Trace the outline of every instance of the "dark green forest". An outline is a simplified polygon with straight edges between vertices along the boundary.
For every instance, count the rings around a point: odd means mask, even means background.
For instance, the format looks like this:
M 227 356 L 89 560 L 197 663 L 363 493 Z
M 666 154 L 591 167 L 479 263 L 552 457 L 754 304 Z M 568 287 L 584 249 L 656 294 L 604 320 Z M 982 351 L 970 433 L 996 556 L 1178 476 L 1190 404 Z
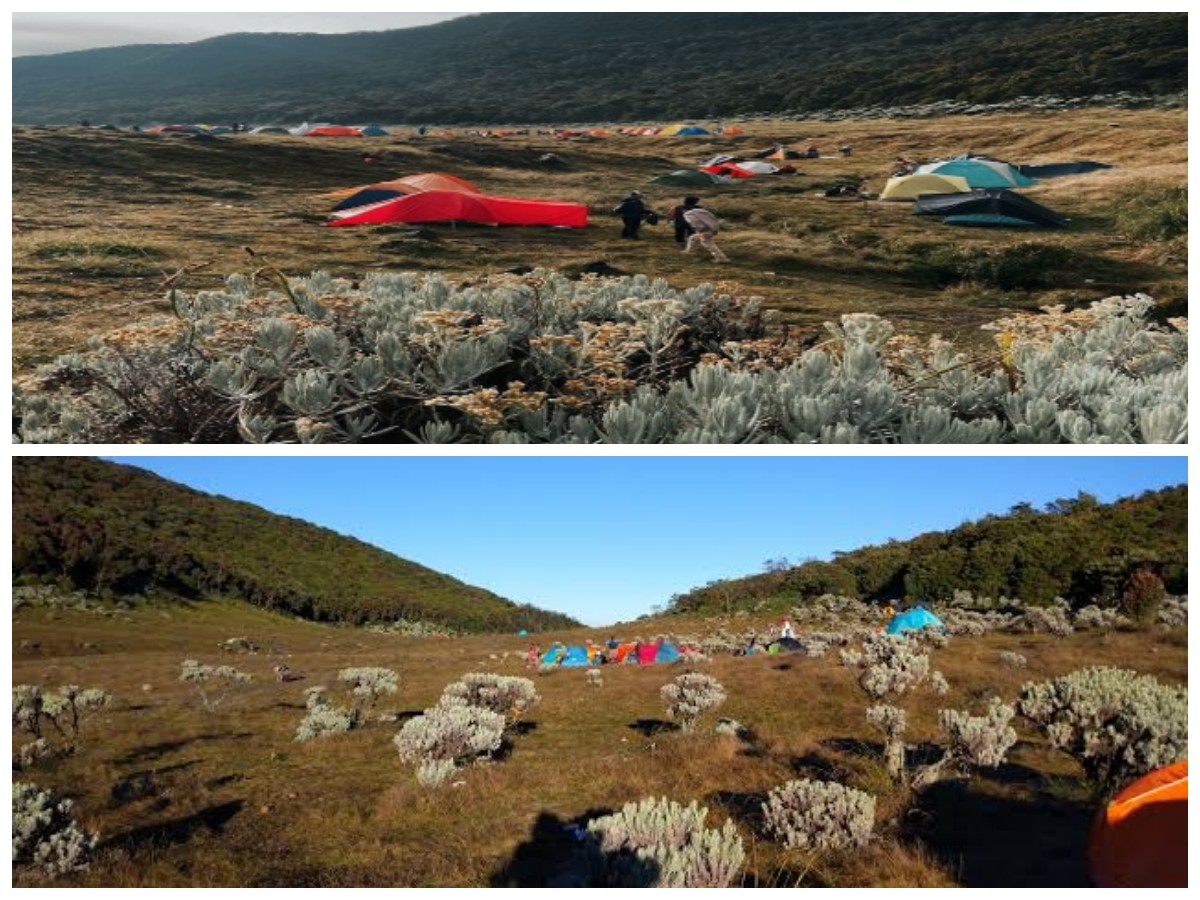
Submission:
M 342 35 L 239 34 L 179 45 L 139 45 L 13 59 L 13 120 L 22 123 L 110 122 L 128 124 L 179 121 L 282 123 L 322 120 L 351 123 L 551 123 L 706 118 L 950 100 L 997 102 L 1025 96 L 1077 97 L 1124 91 L 1155 95 L 1179 92 L 1187 87 L 1187 15 L 1180 13 L 490 13 L 412 29 Z
M 336 532 L 245 503 L 196 491 L 133 467 L 78 457 L 14 458 L 13 463 L 13 582 L 47 583 L 104 595 L 184 598 L 233 597 L 312 620 L 360 623 L 401 618 L 434 623 L 464 631 L 542 630 L 578 624 L 567 616 L 515 603 Z
M 1039 509 L 1023 502 L 1004 515 L 992 515 L 945 532 L 926 533 L 911 539 L 836 553 L 831 561 L 812 561 L 791 567 L 784 561 L 769 561 L 765 572 L 750 577 L 714 582 L 672 599 L 670 609 L 676 612 L 725 612 L 763 602 L 784 604 L 832 593 L 879 602 L 945 601 L 957 590 L 966 590 L 978 597 L 1006 597 L 1041 606 L 1061 596 L 1080 606 L 1091 602 L 1114 607 L 1132 577 L 1148 570 L 1161 578 L 1171 593 L 1187 593 L 1187 486 L 1178 486 L 1103 505 L 1089 494 L 1056 500 Z

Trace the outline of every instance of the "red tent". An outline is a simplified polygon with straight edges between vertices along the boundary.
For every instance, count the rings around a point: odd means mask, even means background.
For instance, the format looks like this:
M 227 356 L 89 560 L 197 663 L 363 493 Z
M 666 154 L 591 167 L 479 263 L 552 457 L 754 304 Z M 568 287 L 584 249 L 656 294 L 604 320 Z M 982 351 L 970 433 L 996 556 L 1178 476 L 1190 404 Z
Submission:
M 314 128 L 306 132 L 306 136 L 348 136 L 361 137 L 362 133 L 360 129 L 356 127 L 340 126 L 323 126 Z
M 658 650 L 658 645 L 651 643 L 642 643 L 637 648 L 637 661 L 640 666 L 654 665 Z
M 336 214 L 328 224 L 334 226 L 372 224 L 460 221 L 480 224 L 585 227 L 587 223 L 587 206 L 579 204 L 470 194 L 457 191 L 442 191 L 434 190 L 403 196 Z
M 700 170 L 712 174 L 738 179 L 755 177 L 757 173 L 742 168 L 733 163 L 723 163 L 723 164 L 701 167 Z

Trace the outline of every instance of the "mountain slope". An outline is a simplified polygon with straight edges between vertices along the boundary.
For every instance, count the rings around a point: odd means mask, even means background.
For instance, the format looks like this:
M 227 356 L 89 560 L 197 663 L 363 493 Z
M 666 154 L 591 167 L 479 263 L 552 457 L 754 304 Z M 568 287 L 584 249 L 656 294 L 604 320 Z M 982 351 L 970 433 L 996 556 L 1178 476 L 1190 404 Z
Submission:
M 992 515 L 945 532 L 930 532 L 911 539 L 836 553 L 831 562 L 814 561 L 743 578 L 718 581 L 673 598 L 669 607 L 675 612 L 709 612 L 751 607 L 759 603 L 792 602 L 825 593 L 852 594 L 868 600 L 947 600 L 955 590 L 967 590 L 978 596 L 1018 598 L 1028 603 L 1043 604 L 1060 595 L 1082 602 L 1112 602 L 1131 572 L 1145 566 L 1159 573 L 1173 593 L 1187 593 L 1187 489 L 1186 484 L 1102 505 L 1089 495 L 1055 501 L 1039 513 L 1026 503 L 1015 506 L 1007 516 Z
M 930 14 L 760 13 L 496 13 L 465 17 L 421 28 L 340 35 L 236 34 L 190 44 L 129 46 L 13 59 L 13 120 L 23 123 L 193 121 L 298 121 L 302 119 L 394 123 L 549 122 L 714 116 L 954 99 L 988 102 L 1028 95 L 1080 96 L 1125 90 L 1155 94 L 1187 89 L 1187 16 L 1175 13 L 948 13 Z
M 567 616 L 515 603 L 328 529 L 272 513 L 253 505 L 195 491 L 136 468 L 79 457 L 14 458 L 13 465 L 13 580 L 58 581 L 66 586 L 124 594 L 154 593 L 191 597 L 209 595 L 239 596 L 264 607 L 288 611 L 309 619 L 357 622 L 402 618 L 432 622 L 466 631 L 540 630 L 578 624 Z

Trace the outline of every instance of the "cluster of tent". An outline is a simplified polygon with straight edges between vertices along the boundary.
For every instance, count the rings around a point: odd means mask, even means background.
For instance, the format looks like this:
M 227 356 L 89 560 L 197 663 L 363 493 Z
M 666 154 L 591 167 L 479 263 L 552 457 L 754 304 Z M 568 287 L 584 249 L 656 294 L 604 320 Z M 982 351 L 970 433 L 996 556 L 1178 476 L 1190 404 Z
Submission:
M 732 126 L 711 130 L 693 124 L 681 123 L 677 123 L 660 127 L 635 126 L 619 129 L 617 133 L 632 136 L 659 136 L 664 137 L 710 135 L 714 134 L 723 135 L 740 135 L 746 133 L 740 127 Z
M 390 135 L 387 130 L 378 125 L 348 126 L 325 123 L 305 123 L 286 131 L 290 134 L 299 136 L 316 137 L 380 137 Z
M 798 174 L 797 170 L 787 161 L 802 159 L 819 158 L 819 152 L 815 146 L 802 151 L 778 145 L 746 156 L 717 155 L 702 163 L 695 169 L 682 169 L 650 179 L 650 183 L 678 187 L 702 187 L 717 184 L 729 184 L 739 180 L 774 174 Z
M 1065 217 L 1013 191 L 1038 184 L 1037 177 L 1055 177 L 1106 168 L 1103 164 L 1087 162 L 1031 167 L 1019 167 L 1007 162 L 980 156 L 964 155 L 952 159 L 938 161 L 917 167 L 913 174 L 891 177 L 878 197 L 882 201 L 915 201 L 914 212 L 919 215 L 939 216 L 945 224 L 962 226 L 1063 228 L 1069 222 Z
M 594 666 L 601 663 L 614 664 L 634 664 L 643 666 L 678 663 L 681 658 L 681 647 L 670 641 L 661 639 L 652 643 L 627 642 L 621 643 L 611 651 L 602 646 L 589 643 L 585 645 L 565 645 L 557 642 L 541 656 L 540 663 L 544 666 L 554 666 L 566 668 Z
M 322 196 L 339 201 L 333 208 L 329 225 L 335 227 L 367 224 L 457 222 L 491 225 L 515 225 L 581 228 L 587 226 L 587 205 L 555 201 L 485 195 L 470 181 L 441 173 L 424 173 L 337 191 Z

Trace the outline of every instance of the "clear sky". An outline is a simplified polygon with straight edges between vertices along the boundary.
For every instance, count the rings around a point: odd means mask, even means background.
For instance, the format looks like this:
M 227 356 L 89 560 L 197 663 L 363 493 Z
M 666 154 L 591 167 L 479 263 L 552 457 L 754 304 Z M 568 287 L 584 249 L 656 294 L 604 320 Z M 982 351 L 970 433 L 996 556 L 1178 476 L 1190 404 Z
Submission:
M 269 12 L 246 13 L 228 12 L 189 13 L 27 12 L 12 14 L 13 56 L 55 53 L 100 47 L 150 43 L 185 43 L 225 34 L 242 32 L 337 33 L 394 29 L 425 25 L 468 14 L 464 12 L 443 11 L 439 12 L 338 12 L 319 13 Z
M 515 600 L 569 613 L 588 624 L 601 625 L 634 618 L 676 594 L 714 579 L 758 572 L 767 558 L 828 558 L 831 552 L 947 528 L 1027 500 L 1037 505 L 1086 490 L 1105 501 L 1187 481 L 1186 459 L 1175 457 L 728 457 L 401 457 L 140 457 L 116 459 L 204 491 L 232 497 L 333 529 Z

